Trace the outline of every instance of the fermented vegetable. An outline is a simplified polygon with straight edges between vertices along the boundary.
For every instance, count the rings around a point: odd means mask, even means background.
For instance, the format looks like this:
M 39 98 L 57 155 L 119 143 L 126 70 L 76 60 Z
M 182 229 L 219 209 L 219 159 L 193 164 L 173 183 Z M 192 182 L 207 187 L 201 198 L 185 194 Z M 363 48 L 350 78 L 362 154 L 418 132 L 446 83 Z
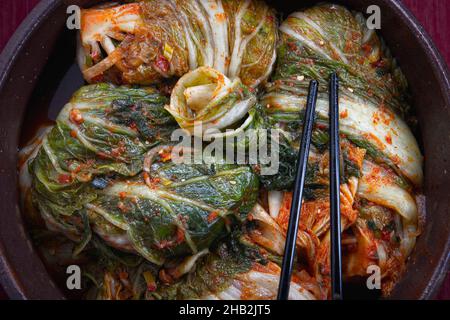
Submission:
M 357 246 L 349 250 L 345 259 L 344 273 L 346 277 L 365 276 L 367 267 L 372 264 L 380 265 L 383 274 L 382 287 L 384 294 L 388 294 L 402 272 L 404 263 L 411 252 L 419 231 L 417 206 L 415 196 L 423 183 L 422 156 L 417 143 L 406 121 L 410 115 L 406 80 L 381 39 L 372 30 L 368 30 L 362 15 L 352 13 L 343 7 L 329 4 L 323 4 L 291 15 L 282 23 L 277 65 L 273 81 L 269 84 L 261 101 L 265 126 L 278 128 L 283 136 L 280 158 L 288 166 L 276 175 L 262 179 L 265 186 L 270 190 L 268 199 L 272 217 L 286 231 L 291 197 L 290 191 L 277 191 L 291 189 L 295 172 L 295 164 L 310 79 L 319 80 L 319 93 L 316 110 L 316 122 L 313 134 L 305 187 L 305 202 L 303 206 L 298 244 L 306 252 L 315 276 L 325 286 L 329 285 L 329 207 L 328 94 L 327 83 L 331 72 L 337 72 L 340 78 L 340 90 L 341 176 L 341 209 L 344 238 Z
M 81 247 L 73 254 L 77 255 L 87 245 L 91 237 L 90 228 L 111 246 L 138 254 L 155 264 L 162 264 L 166 258 L 195 254 L 209 247 L 212 242 L 223 237 L 232 223 L 243 221 L 255 202 L 258 191 L 258 180 L 249 167 L 224 164 L 220 161 L 210 164 L 176 164 L 170 160 L 170 147 L 162 144 L 169 142 L 168 134 L 176 123 L 163 107 L 166 98 L 151 88 L 136 89 L 103 84 L 82 87 L 61 112 L 54 127 L 44 136 L 39 150 L 29 164 L 32 199 L 49 229 L 59 232 L 80 243 Z
M 380 267 L 382 294 L 388 296 L 401 276 L 421 229 L 421 189 L 423 181 L 423 157 L 410 125 L 414 123 L 407 83 L 399 66 L 382 39 L 367 27 L 364 16 L 335 4 L 322 4 L 292 13 L 278 26 L 277 13 L 261 0 L 145 0 L 106 3 L 96 7 L 82 10 L 77 61 L 89 85 L 81 87 L 62 109 L 54 125 L 42 128 L 32 142 L 20 151 L 19 174 L 23 208 L 30 223 L 32 236 L 46 262 L 63 274 L 68 261 L 80 265 L 83 271 L 83 295 L 89 299 L 272 299 L 276 298 L 292 200 L 292 193 L 309 84 L 313 78 L 319 82 L 316 116 L 307 168 L 299 230 L 296 240 L 297 250 L 289 299 L 330 299 L 330 228 L 328 79 L 336 71 L 340 80 L 339 103 L 342 244 L 344 281 L 365 281 L 370 265 Z
M 203 134 L 207 137 L 220 137 L 237 135 L 242 132 L 252 124 L 253 118 L 250 112 L 257 104 L 256 96 L 250 92 L 249 88 L 242 84 L 239 78 L 232 80 L 227 77 L 218 71 L 209 67 L 201 67 L 184 75 L 177 83 L 172 92 L 170 103 L 166 108 L 174 117 L 182 128 L 187 130 L 191 133 L 195 134 L 195 125 L 199 126 Z M 235 127 L 227 132 L 220 131 L 222 130 Z
M 244 84 L 255 87 L 269 78 L 276 56 L 275 50 L 277 38 L 277 21 L 274 10 L 261 1 L 253 0 L 237 1 L 207 0 L 182 0 L 168 1 L 150 0 L 122 5 L 82 10 L 81 19 L 80 45 L 78 59 L 85 78 L 89 82 L 95 82 L 107 79 L 118 83 L 151 84 L 173 76 L 178 77 L 200 66 L 210 66 L 233 79 L 239 77 Z
M 247 300 L 272 299 L 276 297 L 280 267 L 272 262 L 267 261 L 265 257 L 237 233 L 234 233 L 212 251 L 203 251 L 187 259 L 177 266 L 164 268 L 159 271 L 146 261 L 134 266 L 118 260 L 117 254 L 108 259 L 102 258 L 108 263 L 100 262 L 85 266 L 90 276 L 87 282 L 96 284 L 89 292 L 89 298 L 114 300 L 131 299 L 147 299 L 151 300 L 170 299 L 184 299 L 232 300 L 241 299 Z M 303 271 L 297 273 L 291 284 L 290 299 L 301 300 L 316 300 L 315 294 L 320 291 L 317 283 Z M 181 272 L 187 272 L 188 276 L 182 277 Z M 100 271 L 102 267 L 107 269 L 107 273 Z M 194 259 L 195 265 L 191 264 Z

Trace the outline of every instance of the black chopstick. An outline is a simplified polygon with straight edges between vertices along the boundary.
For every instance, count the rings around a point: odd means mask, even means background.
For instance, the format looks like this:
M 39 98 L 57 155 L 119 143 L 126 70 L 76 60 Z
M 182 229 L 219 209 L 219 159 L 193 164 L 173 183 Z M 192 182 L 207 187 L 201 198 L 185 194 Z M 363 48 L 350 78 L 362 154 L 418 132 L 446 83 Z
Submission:
M 338 100 L 339 82 L 337 74 L 333 73 L 330 80 L 329 103 L 329 110 L 330 150 L 330 209 L 331 231 L 331 293 L 332 300 L 340 300 L 343 298 L 342 293 L 342 265 L 341 242 L 341 229 L 340 206 L 340 155 L 339 132 L 339 104 Z
M 279 286 L 277 300 L 287 300 L 289 296 L 290 284 L 296 249 L 296 240 L 298 231 L 304 187 L 306 172 L 308 158 L 315 115 L 315 110 L 318 88 L 318 81 L 312 80 L 310 84 L 304 120 L 301 144 L 298 156 L 297 170 L 291 207 L 288 228 L 287 232 Z

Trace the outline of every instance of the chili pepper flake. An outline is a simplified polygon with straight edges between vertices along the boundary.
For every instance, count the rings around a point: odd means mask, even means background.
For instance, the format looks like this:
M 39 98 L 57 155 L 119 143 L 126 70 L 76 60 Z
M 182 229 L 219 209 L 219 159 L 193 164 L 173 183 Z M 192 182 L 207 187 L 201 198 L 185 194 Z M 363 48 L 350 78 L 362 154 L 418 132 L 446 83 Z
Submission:
M 119 198 L 122 200 L 126 198 L 127 194 L 127 192 L 123 192 L 123 191 L 119 193 Z
M 392 144 L 392 138 L 390 134 L 387 134 L 385 137 L 385 139 L 388 144 Z
M 165 73 L 167 73 L 170 69 L 170 64 L 168 60 L 162 55 L 160 55 L 156 60 L 155 64 L 158 69 Z
M 147 291 L 152 292 L 156 291 L 157 288 L 155 279 L 153 275 L 150 271 L 146 271 L 142 273 L 145 280 L 147 287 Z
M 340 118 L 344 119 L 348 117 L 348 110 L 346 109 L 341 112 L 340 113 Z
M 76 130 L 71 130 L 70 132 L 70 136 L 73 138 L 77 138 L 78 135 Z
M 183 229 L 179 228 L 177 228 L 176 239 L 176 243 L 179 244 L 185 241 L 185 233 Z
M 72 176 L 68 174 L 60 174 L 58 177 L 58 182 L 62 184 L 67 184 L 72 182 L 73 180 Z
M 159 273 L 159 278 L 163 283 L 168 284 L 169 284 L 173 282 L 173 278 L 163 269 L 161 269 Z
M 207 218 L 208 223 L 210 223 L 216 219 L 219 215 L 217 211 L 214 211 L 210 213 Z
M 78 125 L 82 124 L 83 122 L 84 121 L 80 111 L 77 109 L 75 108 L 71 110 L 69 115 L 70 121 Z

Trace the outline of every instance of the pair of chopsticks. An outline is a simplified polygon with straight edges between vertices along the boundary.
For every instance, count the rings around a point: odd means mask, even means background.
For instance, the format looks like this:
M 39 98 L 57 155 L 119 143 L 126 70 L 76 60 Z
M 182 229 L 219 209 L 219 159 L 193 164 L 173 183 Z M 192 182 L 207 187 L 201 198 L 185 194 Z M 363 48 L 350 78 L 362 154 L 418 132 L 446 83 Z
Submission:
M 342 299 L 342 266 L 341 243 L 340 198 L 340 172 L 339 117 L 338 93 L 339 83 L 337 75 L 334 72 L 331 76 L 329 86 L 330 90 L 329 95 L 329 120 L 330 142 L 330 201 L 331 245 L 331 282 L 332 298 L 336 300 Z M 310 84 L 303 127 L 303 131 L 300 149 L 298 157 L 297 170 L 287 233 L 283 260 L 278 291 L 278 300 L 287 300 L 289 296 L 290 284 L 296 249 L 296 241 L 300 219 L 305 178 L 312 133 L 314 125 L 315 112 L 318 90 L 318 81 L 312 80 Z

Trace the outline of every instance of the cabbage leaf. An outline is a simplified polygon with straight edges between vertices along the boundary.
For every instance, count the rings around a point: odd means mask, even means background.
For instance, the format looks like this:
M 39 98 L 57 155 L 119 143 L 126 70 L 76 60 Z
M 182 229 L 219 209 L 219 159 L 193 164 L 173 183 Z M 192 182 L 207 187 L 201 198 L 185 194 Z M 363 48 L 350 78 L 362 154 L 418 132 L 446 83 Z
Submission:
M 201 66 L 209 66 L 232 78 L 239 77 L 245 85 L 255 87 L 266 80 L 272 71 L 276 56 L 277 28 L 277 19 L 274 11 L 262 1 L 250 0 L 241 1 L 235 0 L 174 0 L 148 0 L 105 8 L 82 9 L 82 28 L 80 34 L 80 46 L 78 52 L 78 60 L 87 82 L 95 82 L 107 79 L 118 83 L 151 84 L 173 76 L 178 77 Z
M 178 124 L 164 108 L 167 98 L 151 88 L 118 87 L 106 84 L 97 84 L 81 88 L 59 114 L 55 125 L 42 140 L 40 149 L 28 165 L 31 177 L 32 199 L 50 229 L 59 232 L 80 243 L 75 255 L 84 249 L 91 238 L 90 228 L 108 244 L 119 249 L 140 254 L 153 263 L 160 264 L 167 258 L 193 254 L 207 248 L 216 240 L 224 236 L 231 224 L 244 220 L 256 201 L 260 182 L 248 166 L 226 165 L 218 160 L 208 164 L 180 164 L 170 161 L 170 152 L 153 153 L 156 147 L 163 151 L 165 147 L 156 145 L 170 143 L 169 136 Z M 146 164 L 150 157 L 151 165 Z

